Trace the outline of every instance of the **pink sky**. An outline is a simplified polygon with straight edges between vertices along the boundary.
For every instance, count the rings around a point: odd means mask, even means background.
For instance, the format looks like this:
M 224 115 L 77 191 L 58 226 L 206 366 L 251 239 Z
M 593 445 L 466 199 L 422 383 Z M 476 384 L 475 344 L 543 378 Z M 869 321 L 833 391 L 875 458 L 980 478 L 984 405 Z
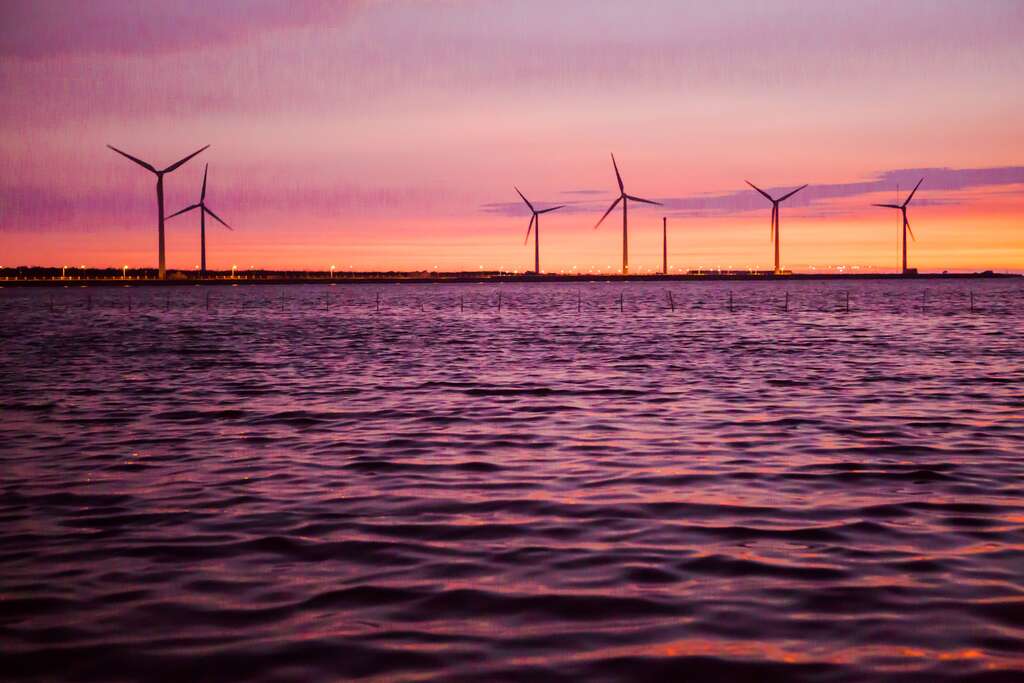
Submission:
M 769 205 L 744 187 L 744 178 L 777 189 L 812 184 L 781 211 L 783 265 L 798 270 L 839 265 L 892 270 L 897 266 L 897 213 L 869 207 L 926 176 L 910 215 L 918 241 L 910 245 L 911 263 L 923 269 L 1024 269 L 1024 143 L 1019 120 L 1024 107 L 1024 5 L 1018 2 L 645 2 L 641 3 L 420 1 L 402 2 L 227 0 L 197 4 L 174 2 L 14 0 L 0 6 L 0 264 L 156 265 L 153 177 L 104 148 L 108 142 L 163 167 L 206 143 L 213 147 L 166 179 L 168 214 L 196 200 L 205 161 L 210 164 L 209 204 L 237 230 L 208 229 L 209 266 L 383 269 L 532 268 L 533 247 L 522 244 L 529 215 L 511 187 L 517 184 L 536 204 L 569 203 L 568 210 L 544 216 L 541 245 L 544 270 L 596 270 L 620 264 L 621 226 L 612 216 L 597 232 L 591 228 L 617 192 L 608 154 L 615 151 L 629 192 L 667 202 L 665 209 L 631 207 L 631 264 L 635 272 L 660 265 L 660 216 L 669 215 L 671 262 L 678 267 L 770 267 Z M 168 266 L 191 269 L 198 261 L 198 222 L 190 215 L 168 222 Z

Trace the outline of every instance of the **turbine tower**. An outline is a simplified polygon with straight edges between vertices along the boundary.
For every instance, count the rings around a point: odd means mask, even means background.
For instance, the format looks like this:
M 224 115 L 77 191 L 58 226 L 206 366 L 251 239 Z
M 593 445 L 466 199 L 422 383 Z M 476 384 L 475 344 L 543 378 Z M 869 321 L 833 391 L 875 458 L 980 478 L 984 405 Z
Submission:
M 538 211 L 534 207 L 518 188 L 519 187 L 515 187 L 516 191 L 530 209 L 532 215 L 524 243 L 528 243 L 530 232 L 535 226 L 535 274 L 540 275 L 539 262 L 539 215 L 557 210 L 564 207 L 564 205 L 556 206 Z
M 209 147 L 208 145 L 167 167 L 161 170 L 157 169 L 150 164 L 112 146 L 106 145 L 112 150 L 134 162 L 157 176 L 156 190 L 157 194 L 158 220 L 159 262 L 159 279 L 166 279 L 165 239 L 164 232 L 164 207 L 163 180 L 165 174 L 172 172 Z
M 613 154 L 611 154 L 612 159 L 620 194 L 618 198 L 614 201 L 594 227 L 599 227 L 604 220 L 619 203 L 622 202 L 623 220 L 623 256 L 622 275 L 628 274 L 628 236 L 627 205 L 630 200 L 648 204 L 661 206 L 661 203 L 641 198 L 627 194 L 624 189 L 624 184 L 620 174 Z
M 744 181 L 750 186 L 772 203 L 771 223 L 770 234 L 770 241 L 774 241 L 774 274 L 781 274 L 780 261 L 779 218 L 779 205 L 784 201 L 808 186 L 807 183 L 776 199 L 763 190 L 754 185 L 748 181 Z
M 875 204 L 872 206 L 897 209 L 901 211 L 903 223 L 902 250 L 902 275 L 908 275 L 907 258 L 907 233 L 909 232 L 912 240 L 916 241 L 909 223 L 907 216 L 907 207 L 919 187 L 925 178 L 922 177 L 905 201 L 901 204 Z
M 207 213 L 229 230 L 233 230 L 230 226 L 212 211 L 205 203 L 207 183 L 208 163 L 204 168 L 204 174 L 200 198 L 199 202 L 182 209 L 175 213 L 167 217 L 169 219 L 195 209 L 200 209 L 201 249 L 201 277 L 206 278 L 206 254 L 205 231 L 205 217 Z
M 663 217 L 663 274 L 666 275 L 668 274 L 667 246 L 667 217 Z

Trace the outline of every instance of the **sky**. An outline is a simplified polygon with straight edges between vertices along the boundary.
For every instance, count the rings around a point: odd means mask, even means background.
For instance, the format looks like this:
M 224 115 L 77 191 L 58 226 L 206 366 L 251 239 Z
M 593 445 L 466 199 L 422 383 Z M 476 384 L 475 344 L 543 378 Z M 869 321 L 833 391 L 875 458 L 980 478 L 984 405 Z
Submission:
M 774 193 L 810 184 L 781 207 L 782 266 L 798 271 L 834 268 L 891 271 L 899 268 L 899 212 L 870 206 L 900 200 L 921 177 L 925 179 L 910 208 L 910 265 L 925 270 L 1024 270 L 1024 87 L 1024 4 L 1018 0 L 874 1 L 753 1 L 607 3 L 588 0 L 332 0 L 147 0 L 3 0 L 0 11 L 0 265 L 155 266 L 158 257 L 154 176 L 105 148 L 109 143 L 162 168 L 207 144 L 212 147 L 165 178 L 167 214 L 197 201 L 205 163 L 209 165 L 208 205 L 235 229 L 207 225 L 209 267 L 364 270 L 528 270 L 533 266 L 533 243 L 523 244 L 530 215 L 513 186 L 540 207 L 567 205 L 541 219 L 541 268 L 545 271 L 614 272 L 621 266 L 621 214 L 593 227 L 618 192 L 609 154 L 615 153 L 628 193 L 663 202 L 663 207 L 630 205 L 630 271 L 661 268 L 662 215 L 667 217 L 671 268 L 771 268 L 770 205 L 744 183 L 746 179 Z M 199 220 L 192 212 L 167 221 L 168 268 L 193 269 L 199 262 Z

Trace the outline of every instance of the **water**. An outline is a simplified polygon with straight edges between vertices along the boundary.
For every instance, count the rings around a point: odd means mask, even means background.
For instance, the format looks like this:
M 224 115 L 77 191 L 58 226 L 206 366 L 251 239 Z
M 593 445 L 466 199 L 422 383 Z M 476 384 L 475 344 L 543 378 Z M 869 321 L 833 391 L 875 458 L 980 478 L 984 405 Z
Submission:
M 0 290 L 2 418 L 0 429 L 0 665 L 4 677 L 91 680 L 582 680 L 1019 680 L 1024 673 L 1024 284 L 1016 281 L 884 282 L 325 286 Z

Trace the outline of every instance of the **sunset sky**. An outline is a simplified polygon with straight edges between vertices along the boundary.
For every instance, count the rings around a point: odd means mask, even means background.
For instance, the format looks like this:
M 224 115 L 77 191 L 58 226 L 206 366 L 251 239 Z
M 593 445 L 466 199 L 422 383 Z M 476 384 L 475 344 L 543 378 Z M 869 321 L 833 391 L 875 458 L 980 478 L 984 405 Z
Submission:
M 615 152 L 629 193 L 665 202 L 665 208 L 630 206 L 630 258 L 633 272 L 661 267 L 661 215 L 669 216 L 670 263 L 677 268 L 771 268 L 770 205 L 743 183 L 784 190 L 809 182 L 810 187 L 782 206 L 782 266 L 799 271 L 840 265 L 894 271 L 898 265 L 898 212 L 869 206 L 891 201 L 925 177 L 909 216 L 918 241 L 910 244 L 910 265 L 927 270 L 1024 270 L 1024 3 L 1017 1 L 685 2 L 499 1 L 151 0 L 5 0 L 0 15 L 0 265 L 156 266 L 155 178 L 104 147 L 110 143 L 162 168 L 207 143 L 211 148 L 166 179 L 167 214 L 197 200 L 204 163 L 210 163 L 209 205 L 236 230 L 208 226 L 209 267 L 387 270 L 530 269 L 534 247 L 523 243 L 529 216 L 513 185 L 538 205 L 568 204 L 542 221 L 542 270 L 617 270 L 621 261 L 621 219 L 615 213 L 596 231 L 592 226 L 618 193 L 608 153 Z M 198 218 L 191 213 L 168 222 L 168 267 L 192 269 L 198 262 Z

